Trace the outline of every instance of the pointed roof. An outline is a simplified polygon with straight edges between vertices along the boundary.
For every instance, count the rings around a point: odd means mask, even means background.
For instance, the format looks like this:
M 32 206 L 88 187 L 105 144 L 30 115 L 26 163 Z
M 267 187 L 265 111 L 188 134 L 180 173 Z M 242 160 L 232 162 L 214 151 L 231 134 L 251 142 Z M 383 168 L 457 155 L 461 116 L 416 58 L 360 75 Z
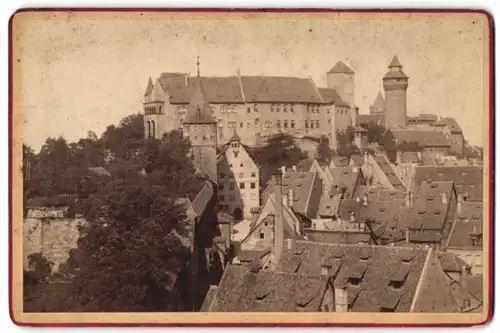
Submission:
M 385 108 L 385 101 L 383 96 L 380 90 L 379 91 L 372 105 L 372 107 L 374 111 L 383 112 Z
M 345 64 L 343 62 L 339 61 L 331 70 L 326 73 L 329 74 L 335 74 L 339 73 L 350 74 L 354 74 L 354 71 L 349 67 Z
M 241 141 L 241 139 L 238 135 L 235 127 L 234 129 L 234 133 L 232 137 L 230 139 L 231 142 L 235 141 L 239 141 L 237 142 Z
M 216 121 L 212 114 L 212 112 L 206 99 L 203 89 L 201 80 L 198 76 L 197 84 L 197 88 L 187 108 L 187 113 L 185 121 L 184 119 L 184 124 L 209 124 L 216 123 Z
M 149 78 L 146 90 L 144 96 L 148 96 L 152 91 L 153 89 L 153 85 L 151 77 L 149 77 Z
M 403 68 L 401 67 L 403 67 L 400 62 L 397 56 L 395 54 L 391 62 L 388 67 L 390 68 L 395 67 Z

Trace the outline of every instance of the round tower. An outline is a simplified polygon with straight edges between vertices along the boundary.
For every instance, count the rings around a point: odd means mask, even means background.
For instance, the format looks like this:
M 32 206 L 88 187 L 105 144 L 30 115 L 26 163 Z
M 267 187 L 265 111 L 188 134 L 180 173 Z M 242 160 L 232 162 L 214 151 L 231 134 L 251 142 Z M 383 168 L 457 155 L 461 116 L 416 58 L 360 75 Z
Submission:
M 383 79 L 383 85 L 385 92 L 385 128 L 393 130 L 406 130 L 407 112 L 407 99 L 406 92 L 407 90 L 409 77 L 402 71 L 402 66 L 395 55 L 388 67 L 389 71 L 385 75 Z
M 348 66 L 344 62 L 339 61 L 331 70 L 327 72 L 326 76 L 327 80 L 327 88 L 331 89 L 335 89 L 342 100 L 344 102 L 349 106 L 350 112 L 351 121 L 351 125 L 355 125 L 355 107 L 356 109 L 355 100 L 355 72 Z

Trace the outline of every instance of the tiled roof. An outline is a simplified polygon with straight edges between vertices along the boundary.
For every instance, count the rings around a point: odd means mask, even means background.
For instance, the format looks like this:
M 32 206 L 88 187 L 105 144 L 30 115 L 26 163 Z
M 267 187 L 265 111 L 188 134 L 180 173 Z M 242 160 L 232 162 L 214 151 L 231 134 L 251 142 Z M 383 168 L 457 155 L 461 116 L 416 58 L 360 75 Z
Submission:
M 436 131 L 392 131 L 393 134 L 398 143 L 409 143 L 413 142 L 417 143 L 423 147 L 450 147 L 450 143 L 446 137 L 442 132 Z
M 442 268 L 444 272 L 461 272 L 463 267 L 466 267 L 467 265 L 464 261 L 454 254 L 453 253 L 443 252 L 439 252 L 438 255 Z
M 372 112 L 376 113 L 379 112 L 384 112 L 385 108 L 385 101 L 383 96 L 381 92 L 379 91 L 372 105 L 371 104 L 372 110 Z
M 483 231 L 483 204 L 471 202 L 472 203 L 462 203 L 462 211 L 458 213 L 453 226 L 450 232 L 449 239 L 447 246 L 453 248 L 474 248 L 481 249 L 483 245 L 482 237 Z M 473 236 L 477 237 L 477 242 L 473 245 Z
M 206 180 L 202 188 L 198 193 L 192 203 L 193 208 L 197 216 L 199 217 L 202 215 L 210 201 L 213 197 L 214 193 L 213 186 L 207 181 Z
M 356 312 L 379 312 L 381 300 L 390 303 L 392 298 L 398 298 L 398 302 L 393 303 L 396 312 L 404 312 L 409 311 L 424 264 L 428 250 L 396 247 L 374 246 L 359 244 L 352 245 L 319 243 L 303 241 L 296 241 L 293 250 L 285 249 L 278 269 L 287 272 L 293 272 L 310 276 L 319 276 L 321 272 L 321 265 L 324 261 L 331 265 L 331 273 L 335 285 L 346 285 L 351 311 Z M 400 280 L 402 276 L 406 276 L 400 289 L 394 289 L 389 285 L 392 280 Z M 359 285 L 354 285 L 355 281 L 350 281 L 350 278 L 361 278 Z M 386 300 L 387 293 L 393 293 Z
M 401 163 L 417 163 L 419 162 L 419 158 L 417 152 L 401 152 L 400 159 Z
M 95 174 L 99 176 L 111 176 L 111 175 L 107 170 L 102 167 L 89 167 L 89 171 L 90 171 Z
M 394 169 L 388 159 L 385 155 L 375 155 L 374 159 L 391 184 L 394 188 L 400 190 L 405 188 L 404 185 L 396 174 Z
M 363 165 L 364 163 L 364 157 L 361 155 L 355 154 L 350 156 L 351 160 L 355 166 L 359 166 L 359 167 Z
M 242 86 L 246 101 L 251 102 L 284 102 L 307 103 L 324 103 L 314 84 L 310 79 L 306 78 L 284 77 L 258 76 L 242 76 L 241 78 Z
M 341 98 L 338 94 L 338 93 L 335 89 L 325 88 L 318 88 L 319 91 L 324 101 L 326 102 L 335 104 L 337 106 L 344 107 L 348 107 L 349 105 L 341 99 Z
M 402 66 L 397 56 L 398 55 L 394 55 L 394 56 L 391 62 L 388 67 L 390 68 L 393 67 L 402 67 Z
M 332 160 L 331 164 L 336 167 L 346 167 L 348 166 L 350 162 L 349 158 L 341 156 L 334 156 L 332 159 Z
M 362 125 L 363 124 L 371 124 L 378 125 L 383 124 L 385 118 L 383 114 L 379 115 L 375 114 L 369 114 L 371 115 L 365 114 L 360 114 L 356 116 L 356 124 Z
M 213 300 L 216 295 L 218 288 L 217 286 L 211 285 L 205 297 L 205 299 L 200 310 L 200 312 L 208 312 L 212 303 Z
M 214 299 L 208 311 L 215 312 L 318 312 L 323 295 L 327 287 L 328 279 L 324 276 L 308 276 L 301 274 L 268 271 L 252 272 L 248 267 L 242 266 L 230 265 L 226 270 L 220 283 Z
M 341 194 L 331 194 L 333 195 L 327 194 L 329 195 L 322 195 L 318 212 L 319 217 L 320 216 L 324 216 L 328 217 L 337 215 L 341 200 Z
M 345 105 L 336 92 L 329 89 L 325 92 L 326 102 L 322 97 L 313 81 L 308 78 L 261 76 L 230 76 L 228 77 L 201 77 L 201 81 L 205 90 L 206 98 L 209 103 L 217 103 L 274 102 L 278 103 L 282 102 L 295 103 L 330 103 L 335 100 L 337 105 Z M 164 90 L 170 97 L 171 104 L 184 104 L 189 103 L 196 88 L 196 77 L 189 77 L 184 73 L 161 73 L 159 80 L 161 85 Z
M 333 168 L 329 168 L 325 171 L 330 173 L 332 181 L 332 186 L 331 190 L 336 193 L 342 193 L 342 189 L 346 188 L 345 189 L 345 193 L 348 197 L 352 197 L 359 177 L 362 177 L 362 171 L 360 167 L 337 167 Z M 356 172 L 353 170 L 356 169 Z
M 187 111 L 186 118 L 183 123 L 186 124 L 215 124 L 216 122 L 211 109 L 205 95 L 204 89 L 199 79 L 197 82 L 197 88 L 192 98 L 187 107 Z
M 309 172 L 286 172 L 282 177 L 283 195 L 288 195 L 290 189 L 293 189 L 294 193 L 293 194 L 294 200 L 293 207 L 294 211 L 307 215 L 311 193 L 314 189 L 316 174 Z
M 354 74 L 354 71 L 344 63 L 340 61 L 339 61 L 326 73 L 329 74 L 334 74 L 341 73 L 350 74 Z
M 448 126 L 450 130 L 451 133 L 455 133 L 458 134 L 462 133 L 462 130 L 458 124 L 455 118 L 449 117 L 444 117 L 437 120 L 436 118 L 436 126 Z
M 420 165 L 427 166 L 436 166 L 437 164 L 436 160 L 430 151 L 424 150 L 421 155 L 421 158 Z
M 415 207 L 413 216 L 409 228 L 417 230 L 427 230 L 432 229 L 437 230 L 441 230 L 445 222 L 449 207 L 453 188 L 453 182 L 436 182 L 428 183 L 426 182 L 421 184 L 416 195 L 414 206 Z M 446 196 L 446 202 L 443 204 L 442 197 L 444 192 Z M 410 239 L 412 240 L 419 241 L 416 239 Z
M 299 162 L 296 167 L 297 171 L 302 172 L 310 172 L 312 165 L 314 161 L 313 159 L 304 159 L 300 161 Z
M 483 168 L 480 166 L 454 167 L 443 167 L 445 166 L 435 167 L 424 166 L 422 167 L 417 167 L 415 174 L 415 184 L 417 187 L 428 179 L 435 181 L 454 181 L 456 193 L 460 195 L 465 194 L 469 194 L 469 201 L 482 202 L 483 196 Z

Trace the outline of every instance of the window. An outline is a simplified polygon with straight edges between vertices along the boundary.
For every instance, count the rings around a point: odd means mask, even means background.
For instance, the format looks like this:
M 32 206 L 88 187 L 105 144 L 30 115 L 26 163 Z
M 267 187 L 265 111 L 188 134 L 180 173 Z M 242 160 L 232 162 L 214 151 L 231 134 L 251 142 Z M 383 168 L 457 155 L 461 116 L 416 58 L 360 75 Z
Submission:
M 316 120 L 316 128 L 319 128 L 319 120 Z
M 327 108 L 327 114 L 330 114 L 330 108 Z
M 241 162 L 240 167 L 243 167 L 243 163 L 242 164 Z
M 162 114 L 162 109 L 163 109 L 161 105 L 159 108 L 159 113 Z
M 308 120 L 306 120 L 305 123 L 305 128 L 309 128 L 308 124 Z
M 224 185 L 225 184 L 221 183 L 219 185 L 219 190 L 223 190 L 224 189 Z
M 252 172 L 251 175 L 252 178 L 255 178 L 256 177 L 256 173 L 254 172 Z
M 360 284 L 361 280 L 360 278 L 350 277 L 348 280 L 348 282 L 352 285 L 356 286 Z
M 235 194 L 231 194 L 229 197 L 230 202 L 231 201 L 234 201 L 235 199 Z
M 243 122 L 240 123 L 240 128 L 243 128 Z
M 294 120 L 291 120 L 290 126 L 291 128 L 295 128 L 295 125 Z
M 224 209 L 224 205 L 220 204 L 219 206 L 218 204 L 218 210 L 221 211 Z
M 288 128 L 288 121 L 286 120 L 284 120 L 284 128 Z
M 314 122 L 312 119 L 310 122 L 310 128 L 313 129 L 314 127 Z
M 274 104 L 271 104 L 271 112 L 274 112 L 275 106 Z
M 244 177 L 244 173 L 242 172 L 239 173 L 239 178 L 243 178 Z
M 247 107 L 247 113 L 251 113 L 251 108 L 249 107 Z
M 224 201 L 224 195 L 219 195 L 219 201 Z
M 253 189 L 257 188 L 256 187 L 256 183 L 254 182 L 253 182 L 250 184 L 250 188 Z
M 252 193 L 250 198 L 252 199 L 250 200 L 256 200 L 256 194 L 254 193 Z
M 277 120 L 277 128 L 281 128 L 281 124 L 280 120 Z
M 232 190 L 234 190 L 235 186 L 235 184 L 234 183 L 230 183 L 229 185 L 229 189 Z
M 258 112 L 258 105 L 256 104 L 254 104 L 254 112 Z
M 236 126 L 236 122 L 229 122 L 228 124 L 228 128 L 235 128 Z
M 261 229 L 260 233 L 259 237 L 261 238 L 259 239 L 264 239 L 264 233 Z
M 221 139 L 225 138 L 224 137 L 222 129 L 221 129 L 219 133 L 220 140 Z
M 221 106 L 221 113 L 225 113 L 226 111 L 226 107 L 225 106 Z
M 245 188 L 245 184 L 246 183 L 243 182 L 239 183 L 239 187 L 240 189 L 244 189 Z
M 328 124 L 331 124 L 331 119 L 329 119 L 328 122 Z
M 206 141 L 206 136 L 203 135 L 202 138 L 203 141 Z
M 290 107 L 290 112 L 294 113 L 294 104 L 291 104 Z
M 310 111 L 310 107 L 309 103 L 306 107 L 306 112 L 309 113 Z
M 280 104 L 276 104 L 276 112 L 280 112 Z
M 225 175 L 224 173 L 220 173 L 219 176 L 220 179 L 224 179 Z
M 284 112 L 288 112 L 288 105 L 286 104 L 284 104 L 283 109 Z

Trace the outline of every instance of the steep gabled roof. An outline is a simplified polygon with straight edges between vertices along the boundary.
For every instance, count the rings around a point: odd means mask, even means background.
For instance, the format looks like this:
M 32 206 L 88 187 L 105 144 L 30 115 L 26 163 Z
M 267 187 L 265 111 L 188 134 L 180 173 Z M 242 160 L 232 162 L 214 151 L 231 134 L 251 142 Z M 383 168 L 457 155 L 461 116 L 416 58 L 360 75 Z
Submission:
M 468 203 L 462 203 L 462 210 L 457 215 L 453 226 L 450 232 L 449 238 L 447 246 L 451 248 L 461 248 L 470 249 L 472 248 L 481 249 L 483 245 L 483 203 Z M 477 240 L 475 244 L 472 242 L 474 236 Z
M 328 74 L 337 74 L 341 73 L 346 74 L 354 74 L 354 71 L 344 63 L 342 61 L 338 61 L 327 73 Z
M 187 108 L 187 113 L 186 118 L 183 123 L 186 124 L 215 124 L 216 122 L 215 118 L 214 118 L 208 102 L 205 95 L 201 80 L 198 80 L 197 85 L 197 89 L 192 98 Z
M 379 91 L 372 105 L 372 111 L 375 113 L 383 113 L 385 109 L 385 101 L 383 96 L 381 92 Z
M 153 89 L 153 85 L 151 77 L 149 77 L 149 78 L 146 90 L 145 91 L 144 96 L 149 96 Z
M 243 76 L 240 78 L 245 96 L 247 102 L 268 102 L 311 103 L 324 103 L 321 96 L 313 82 L 308 78 L 286 77 L 262 76 Z
M 322 97 L 325 102 L 332 103 L 336 106 L 343 107 L 348 107 L 349 105 L 341 99 L 341 98 L 338 93 L 335 89 L 325 88 L 318 88 L 319 91 Z
M 307 276 L 299 274 L 271 271 L 254 272 L 247 266 L 230 265 L 226 270 L 222 279 L 216 291 L 210 306 L 204 306 L 212 312 L 318 312 L 323 295 L 327 288 L 328 280 L 327 276 Z
M 402 67 L 402 66 L 397 56 L 398 55 L 394 55 L 394 56 L 391 62 L 388 67 L 390 68 L 395 67 Z

